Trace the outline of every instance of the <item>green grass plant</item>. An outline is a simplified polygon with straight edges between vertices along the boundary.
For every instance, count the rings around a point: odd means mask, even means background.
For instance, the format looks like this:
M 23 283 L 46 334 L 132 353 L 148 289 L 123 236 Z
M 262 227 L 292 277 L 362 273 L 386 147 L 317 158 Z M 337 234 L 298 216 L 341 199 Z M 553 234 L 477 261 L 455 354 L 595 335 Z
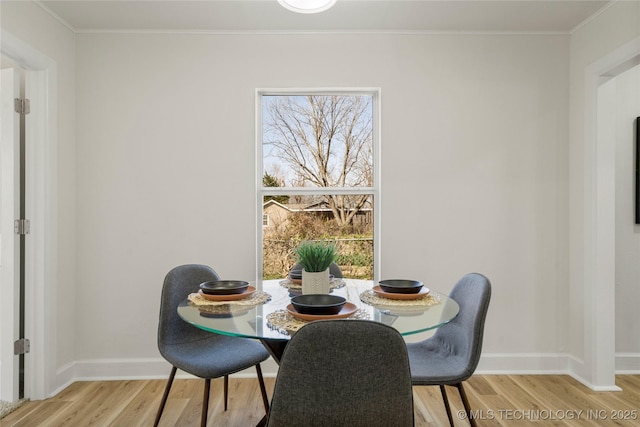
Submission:
M 334 244 L 330 243 L 313 241 L 303 241 L 296 247 L 295 252 L 298 261 L 306 272 L 321 272 L 327 269 L 336 259 L 338 255 Z

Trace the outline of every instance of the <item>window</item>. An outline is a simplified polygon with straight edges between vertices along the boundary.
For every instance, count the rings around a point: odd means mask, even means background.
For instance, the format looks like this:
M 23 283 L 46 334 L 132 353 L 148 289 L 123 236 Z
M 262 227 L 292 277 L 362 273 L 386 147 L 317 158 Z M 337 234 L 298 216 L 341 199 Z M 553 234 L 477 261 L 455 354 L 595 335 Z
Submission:
M 324 90 L 284 91 L 258 90 L 257 95 L 258 204 L 263 226 L 259 228 L 261 249 L 259 262 L 262 278 L 269 279 L 285 277 L 294 263 L 294 249 L 302 240 L 319 240 L 335 242 L 339 255 L 337 261 L 346 277 L 372 279 L 376 276 L 375 259 L 377 259 L 376 207 L 379 202 L 379 149 L 379 92 L 375 90 Z

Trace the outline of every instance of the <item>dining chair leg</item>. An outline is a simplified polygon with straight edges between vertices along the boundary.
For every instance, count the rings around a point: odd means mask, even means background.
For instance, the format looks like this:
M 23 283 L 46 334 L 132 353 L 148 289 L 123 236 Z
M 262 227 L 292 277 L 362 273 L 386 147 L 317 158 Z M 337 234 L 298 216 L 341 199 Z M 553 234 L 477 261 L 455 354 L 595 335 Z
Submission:
M 449 402 L 447 397 L 446 390 L 444 385 L 439 385 L 440 388 L 444 403 L 448 418 L 451 427 L 454 427 L 454 423 Z
M 205 379 L 204 394 L 203 400 L 203 404 L 201 420 L 201 427 L 206 427 L 207 420 L 208 406 L 209 401 L 210 385 L 211 380 L 209 379 Z
M 268 416 L 269 410 L 269 403 L 266 391 L 266 389 L 262 373 L 260 364 L 255 365 L 256 369 L 259 383 L 262 396 L 263 402 L 265 408 L 265 412 Z
M 472 415 L 468 399 L 464 390 L 462 382 L 455 385 L 458 389 L 464 407 L 467 414 L 467 417 L 471 426 L 476 427 L 476 422 Z
M 224 378 L 224 411 L 227 411 L 228 401 L 228 389 L 229 379 L 228 375 L 225 375 Z
M 158 425 L 166 403 L 177 369 L 176 367 L 172 367 L 172 369 L 166 385 L 164 393 L 158 410 L 154 424 L 154 427 L 157 427 Z

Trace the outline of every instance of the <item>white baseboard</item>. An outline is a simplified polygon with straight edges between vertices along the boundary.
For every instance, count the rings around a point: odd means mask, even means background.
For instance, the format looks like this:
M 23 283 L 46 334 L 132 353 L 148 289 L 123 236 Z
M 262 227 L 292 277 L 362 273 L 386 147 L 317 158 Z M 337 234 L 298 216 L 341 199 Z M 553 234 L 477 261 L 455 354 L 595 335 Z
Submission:
M 56 372 L 56 383 L 52 396 L 56 394 L 74 382 L 81 381 L 90 381 L 150 379 L 167 379 L 170 373 L 171 366 L 164 358 L 150 358 L 146 359 L 104 359 L 82 360 L 67 364 Z M 268 377 L 275 377 L 277 373 L 277 364 L 270 358 L 261 364 L 263 376 Z M 232 375 L 237 378 L 250 378 L 256 376 L 256 370 L 248 369 Z M 194 378 L 193 376 L 179 370 L 175 378 Z
M 584 376 L 584 362 L 568 354 L 554 353 L 525 353 L 521 354 L 505 353 L 484 353 L 476 372 L 480 374 L 508 374 L 512 373 L 519 374 L 568 374 L 578 378 Z M 615 363 L 615 374 L 640 374 L 640 353 L 617 353 Z
M 640 353 L 617 353 L 616 356 L 615 366 L 617 374 L 640 374 Z
M 520 354 L 506 353 L 486 353 L 482 355 L 478 368 L 474 371 L 478 374 L 516 374 L 525 375 L 546 374 L 569 374 L 569 355 L 565 354 L 547 353 L 524 353 Z
M 85 381 L 121 380 L 138 379 L 156 379 L 167 378 L 170 372 L 171 366 L 167 361 L 161 358 L 156 358 L 152 359 L 104 359 L 82 360 L 69 363 L 56 371 L 56 384 L 51 388 L 55 391 L 49 396 L 54 396 L 74 382 Z
M 91 381 L 133 379 L 167 379 L 171 368 L 168 362 L 161 358 L 143 358 L 139 359 L 102 359 L 82 360 L 67 364 L 57 371 L 53 396 L 72 383 L 78 381 Z M 569 375 L 592 389 L 602 391 L 607 390 L 594 387 L 584 380 L 582 373 L 584 363 L 567 354 L 541 353 L 524 353 L 520 354 L 506 353 L 484 353 L 475 372 L 479 374 L 560 375 Z M 621 353 L 616 356 L 616 374 L 640 374 L 640 353 Z M 264 377 L 276 377 L 278 365 L 271 358 L 261 364 Z M 255 370 L 248 369 L 233 375 L 233 377 L 242 378 L 256 377 Z M 179 371 L 177 378 L 193 378 L 189 374 Z
M 568 354 L 537 353 L 529 354 L 483 354 L 475 373 L 482 374 L 511 374 L 530 375 L 543 374 L 568 375 L 595 391 L 621 391 L 616 385 L 606 386 L 595 385 L 586 380 L 584 362 Z M 640 374 L 640 353 L 616 353 L 615 373 L 620 375 L 635 374 Z
M 57 373 L 58 390 L 75 381 L 89 381 L 135 379 L 164 379 L 168 377 L 171 368 L 168 362 L 161 358 L 150 358 L 148 359 L 104 359 L 82 360 L 71 363 L 60 369 Z M 481 374 L 568 374 L 568 355 L 559 354 L 483 354 L 476 373 Z M 261 364 L 264 377 L 276 377 L 278 365 L 271 358 Z M 255 370 L 248 369 L 233 375 L 238 378 L 255 376 Z M 178 378 L 190 378 L 190 375 L 179 371 L 177 375 Z

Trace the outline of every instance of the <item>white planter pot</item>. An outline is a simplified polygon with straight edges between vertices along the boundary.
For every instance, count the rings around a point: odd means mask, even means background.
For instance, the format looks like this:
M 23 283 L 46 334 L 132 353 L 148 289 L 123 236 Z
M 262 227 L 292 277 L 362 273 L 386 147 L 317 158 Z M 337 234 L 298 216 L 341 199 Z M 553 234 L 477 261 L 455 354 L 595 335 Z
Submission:
M 302 272 L 302 294 L 330 294 L 330 281 L 329 268 L 322 272 L 308 272 L 303 269 Z

